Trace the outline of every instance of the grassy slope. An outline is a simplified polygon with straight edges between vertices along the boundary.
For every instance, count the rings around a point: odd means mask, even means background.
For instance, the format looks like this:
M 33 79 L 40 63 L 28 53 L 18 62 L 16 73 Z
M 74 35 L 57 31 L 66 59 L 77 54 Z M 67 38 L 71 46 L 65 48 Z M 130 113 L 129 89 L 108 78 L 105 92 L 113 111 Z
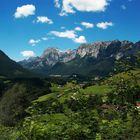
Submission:
M 104 84 L 99 85 L 95 85 L 87 87 L 88 88 L 82 89 L 79 85 L 75 85 L 71 83 L 69 83 L 62 87 L 58 85 L 55 85 L 55 83 L 52 87 L 52 93 L 45 95 L 40 97 L 36 100 L 33 102 L 42 102 L 48 100 L 53 97 L 54 98 L 59 98 L 59 101 L 62 102 L 63 102 L 67 99 L 71 98 L 74 94 L 81 94 L 86 95 L 99 94 L 101 95 L 109 93 L 113 90 L 113 87 L 110 86 L 107 81 L 113 81 L 111 80 L 115 81 L 121 78 L 126 79 L 130 79 L 132 74 L 138 79 L 138 80 L 140 84 L 140 69 L 136 69 L 134 70 L 130 70 L 132 71 L 125 73 L 127 72 L 123 72 L 115 75 L 109 78 L 102 83 Z
M 70 99 L 73 95 L 78 94 L 88 95 L 95 94 L 106 94 L 110 92 L 111 92 L 112 88 L 110 86 L 106 85 L 96 85 L 85 88 L 87 89 L 78 88 L 78 86 L 76 90 L 76 88 L 72 89 L 70 87 L 64 86 L 66 87 L 61 87 L 54 85 L 52 88 L 52 93 L 40 97 L 36 100 L 33 102 L 43 102 L 47 100 L 48 100 L 53 97 L 54 98 L 59 98 L 59 100 L 62 104 L 66 99 Z
M 88 87 L 86 89 L 82 89 L 81 92 L 87 94 L 106 94 L 112 91 L 112 87 L 107 85 L 96 85 Z
M 140 68 L 138 68 L 133 70 L 132 70 L 128 72 L 123 72 L 115 75 L 107 79 L 109 81 L 113 81 L 111 80 L 115 81 L 121 78 L 127 80 L 128 80 L 133 77 L 131 76 L 134 75 L 138 81 L 140 85 Z

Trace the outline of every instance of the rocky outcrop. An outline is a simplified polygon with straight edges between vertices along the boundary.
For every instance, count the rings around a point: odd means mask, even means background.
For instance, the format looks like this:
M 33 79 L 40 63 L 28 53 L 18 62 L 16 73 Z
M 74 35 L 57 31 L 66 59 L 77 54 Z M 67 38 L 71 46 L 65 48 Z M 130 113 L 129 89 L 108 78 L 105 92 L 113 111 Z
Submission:
M 97 63 L 103 60 L 110 59 L 108 60 L 113 59 L 118 60 L 124 57 L 126 57 L 130 55 L 133 55 L 139 52 L 140 50 L 140 42 L 134 43 L 126 40 L 124 41 L 115 40 L 113 41 L 100 41 L 89 44 L 83 44 L 79 47 L 77 49 L 71 50 L 62 51 L 56 48 L 47 48 L 40 57 L 30 58 L 30 59 L 19 62 L 23 67 L 34 70 L 42 70 L 46 71 L 56 68 L 56 66 L 54 65 L 63 64 L 61 63 L 67 64 L 71 62 L 74 63 L 80 62 L 80 58 L 82 62 L 84 58 L 90 57 L 90 61 L 94 61 L 95 62 L 91 64 L 93 64 Z M 62 67 L 59 67 L 59 71 L 61 68 Z

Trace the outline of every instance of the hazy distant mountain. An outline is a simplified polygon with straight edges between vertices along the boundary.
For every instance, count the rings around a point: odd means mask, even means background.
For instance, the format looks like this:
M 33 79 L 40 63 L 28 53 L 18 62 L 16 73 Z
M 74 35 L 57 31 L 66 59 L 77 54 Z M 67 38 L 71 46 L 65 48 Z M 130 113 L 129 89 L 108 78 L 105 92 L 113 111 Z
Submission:
M 114 69 L 114 64 L 117 60 L 128 57 L 129 56 L 137 54 L 140 50 L 140 42 L 135 43 L 128 41 L 123 41 L 115 40 L 113 41 L 105 41 L 97 42 L 90 44 L 84 44 L 82 45 L 78 48 L 74 50 L 61 51 L 61 50 L 54 48 L 47 48 L 40 57 L 30 58 L 30 59 L 19 62 L 23 67 L 32 70 L 48 75 L 63 75 L 80 74 L 85 75 L 89 74 L 96 75 L 106 75 L 113 71 Z
M 23 77 L 28 75 L 32 75 L 29 71 L 24 69 L 21 65 L 10 59 L 5 53 L 0 50 L 0 76 L 11 77 L 21 77 L 19 76 Z

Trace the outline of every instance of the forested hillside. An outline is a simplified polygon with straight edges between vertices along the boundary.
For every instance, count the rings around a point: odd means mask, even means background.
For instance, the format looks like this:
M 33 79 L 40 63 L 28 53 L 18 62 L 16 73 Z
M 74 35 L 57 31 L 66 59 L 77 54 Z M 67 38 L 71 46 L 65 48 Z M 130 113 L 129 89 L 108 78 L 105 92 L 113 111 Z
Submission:
M 119 74 L 110 77 L 97 83 L 92 85 L 87 82 L 86 84 L 79 83 L 78 84 L 76 80 L 67 82 L 64 80 L 60 85 L 58 78 L 56 82 L 54 79 L 49 79 L 50 83 L 47 79 L 15 79 L 10 80 L 6 79 L 1 80 L 0 86 L 1 88 L 0 113 L 0 139 L 5 140 L 14 140 L 18 139 L 25 140 L 31 140 L 35 139 L 46 140 L 72 140 L 70 139 L 77 140 L 136 140 L 140 139 L 140 111 L 137 106 L 140 102 L 140 77 L 139 69 L 133 70 L 128 70 Z
M 31 77 L 35 75 L 31 72 L 25 69 L 20 65 L 8 57 L 5 53 L 0 50 L 0 76 L 7 77 L 12 77 L 10 78 L 17 77 Z

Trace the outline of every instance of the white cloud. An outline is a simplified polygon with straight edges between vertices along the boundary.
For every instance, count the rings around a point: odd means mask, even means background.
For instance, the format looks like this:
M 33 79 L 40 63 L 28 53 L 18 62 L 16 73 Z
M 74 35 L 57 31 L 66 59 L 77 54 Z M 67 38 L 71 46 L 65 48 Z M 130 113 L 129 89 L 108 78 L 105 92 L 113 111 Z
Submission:
M 23 57 L 34 57 L 35 55 L 36 54 L 32 51 L 23 51 L 21 52 L 20 52 Z
M 78 36 L 75 31 L 76 30 L 67 30 L 63 32 L 53 31 L 51 31 L 50 34 L 54 35 L 54 36 L 62 38 L 66 38 L 70 39 L 76 43 L 85 43 L 86 41 L 85 37 L 83 36 L 78 37 Z
M 78 27 L 77 28 L 76 26 L 75 31 L 83 31 L 82 28 Z
M 121 5 L 121 7 L 124 11 L 125 10 L 128 8 L 124 5 Z
M 53 21 L 47 17 L 45 16 L 38 16 L 37 19 L 36 23 L 37 22 L 38 23 L 42 23 L 53 24 Z
M 73 39 L 76 38 L 77 34 L 76 36 L 75 31 L 71 30 L 67 30 L 63 32 L 53 31 L 50 32 L 50 33 L 58 37 L 65 38 Z
M 32 39 L 30 40 L 29 41 L 29 45 L 30 43 L 33 47 L 34 46 L 40 42 L 40 39 L 36 40 Z
M 31 5 L 27 4 L 29 5 L 24 5 L 20 7 L 17 7 L 15 14 L 14 13 L 15 18 L 21 18 L 30 16 L 35 14 L 35 11 L 36 9 L 34 5 Z
M 58 0 L 54 0 L 55 6 L 56 8 L 60 8 L 60 6 L 61 6 L 59 2 L 61 1 Z
M 94 24 L 86 22 L 82 22 L 81 25 L 82 25 L 86 28 L 88 29 L 89 28 L 93 28 L 94 26 Z
M 102 11 L 102 12 L 106 10 L 106 7 L 110 4 L 108 3 L 112 0 L 62 0 L 62 10 L 60 14 L 62 16 L 67 15 L 69 13 L 73 13 L 77 12 L 74 10 L 85 12 L 98 12 Z
M 82 44 L 85 43 L 87 43 L 86 38 L 84 36 L 80 36 L 80 37 L 74 39 L 74 42 Z
M 97 23 L 97 27 L 102 29 L 106 29 L 110 26 L 113 26 L 113 23 L 111 22 L 100 22 L 102 23 Z

